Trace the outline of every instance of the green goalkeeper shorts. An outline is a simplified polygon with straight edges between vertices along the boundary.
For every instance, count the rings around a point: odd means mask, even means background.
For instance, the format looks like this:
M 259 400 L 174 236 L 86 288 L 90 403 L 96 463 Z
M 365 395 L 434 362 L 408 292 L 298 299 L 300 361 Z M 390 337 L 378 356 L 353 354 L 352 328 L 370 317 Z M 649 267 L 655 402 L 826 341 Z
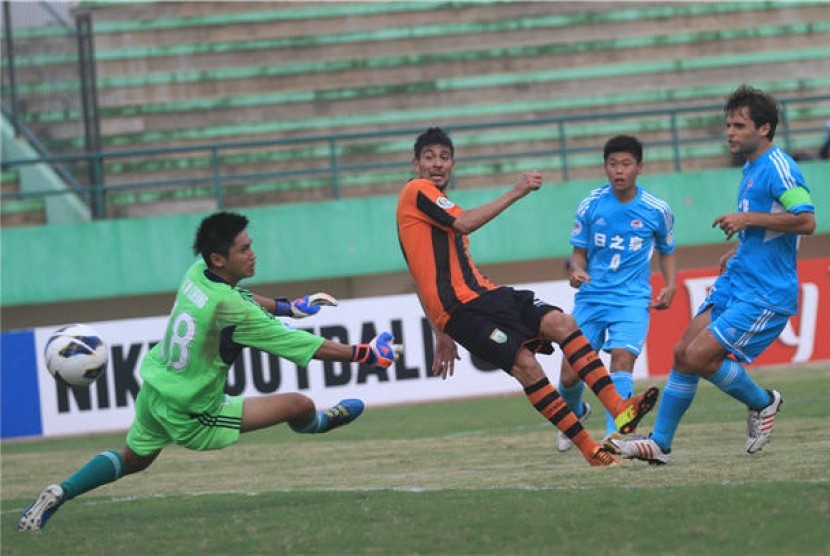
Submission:
M 135 401 L 135 417 L 127 435 L 127 446 L 137 454 L 144 456 L 149 455 L 171 444 L 176 444 L 192 450 L 203 451 L 221 449 L 237 442 L 240 435 L 244 398 L 240 396 L 225 396 L 224 401 L 208 412 L 196 414 L 182 412 L 170 407 L 159 393 L 154 389 L 145 385 L 141 389 Z

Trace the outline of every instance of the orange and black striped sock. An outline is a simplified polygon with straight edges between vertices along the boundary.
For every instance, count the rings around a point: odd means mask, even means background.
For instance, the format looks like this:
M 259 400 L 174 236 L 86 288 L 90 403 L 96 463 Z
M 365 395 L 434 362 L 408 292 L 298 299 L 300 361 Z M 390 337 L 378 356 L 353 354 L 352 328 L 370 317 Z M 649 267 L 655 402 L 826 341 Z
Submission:
M 615 417 L 625 404 L 625 400 L 620 396 L 615 388 L 608 372 L 598 355 L 580 329 L 578 329 L 562 342 L 560 346 L 570 365 L 583 381 L 589 386 L 600 401 Z
M 591 458 L 597 446 L 596 442 L 585 430 L 577 417 L 569 408 L 556 389 L 552 386 L 546 377 L 536 383 L 524 389 L 526 395 L 531 403 L 542 415 L 571 439 L 587 459 Z

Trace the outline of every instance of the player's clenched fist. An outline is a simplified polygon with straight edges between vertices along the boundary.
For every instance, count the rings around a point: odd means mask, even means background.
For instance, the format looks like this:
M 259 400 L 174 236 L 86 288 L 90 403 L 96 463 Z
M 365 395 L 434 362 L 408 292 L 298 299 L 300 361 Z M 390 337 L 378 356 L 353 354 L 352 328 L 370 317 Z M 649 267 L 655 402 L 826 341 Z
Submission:
M 542 184 L 542 174 L 536 170 L 532 170 L 522 174 L 519 179 L 515 187 L 524 195 L 532 191 L 538 190 Z

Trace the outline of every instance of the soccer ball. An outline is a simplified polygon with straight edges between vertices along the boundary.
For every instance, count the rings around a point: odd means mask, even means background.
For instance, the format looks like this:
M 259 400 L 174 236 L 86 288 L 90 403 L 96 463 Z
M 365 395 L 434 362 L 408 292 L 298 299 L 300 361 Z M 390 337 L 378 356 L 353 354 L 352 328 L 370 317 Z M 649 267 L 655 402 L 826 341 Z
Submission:
M 87 386 L 93 382 L 106 371 L 108 360 L 108 349 L 102 337 L 91 327 L 81 324 L 72 324 L 60 328 L 51 335 L 45 346 L 44 357 L 47 369 L 56 379 L 61 380 L 72 386 Z

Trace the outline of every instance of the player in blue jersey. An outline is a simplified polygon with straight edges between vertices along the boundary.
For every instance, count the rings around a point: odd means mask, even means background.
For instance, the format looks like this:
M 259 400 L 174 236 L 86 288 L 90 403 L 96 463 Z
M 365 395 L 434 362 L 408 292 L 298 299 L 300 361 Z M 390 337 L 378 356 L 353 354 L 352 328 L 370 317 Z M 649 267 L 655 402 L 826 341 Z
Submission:
M 746 158 L 737 198 L 737 211 L 717 217 L 712 224 L 725 232 L 727 240 L 736 236 L 739 243 L 720 260 L 721 274 L 674 350 L 674 361 L 651 435 L 647 438 L 613 439 L 609 443 L 624 456 L 661 464 L 668 463 L 674 435 L 681 419 L 693 401 L 701 376 L 748 408 L 746 451 L 751 454 L 760 451 L 770 440 L 776 415 L 783 402 L 779 391 L 762 389 L 749 375 L 745 367 L 779 336 L 790 316 L 797 312 L 798 283 L 796 261 L 799 236 L 812 234 L 815 228 L 814 206 L 802 173 L 793 159 L 772 143 L 780 115 L 775 99 L 764 92 L 744 84 L 731 94 L 725 105 L 726 136 L 730 151 Z
M 633 372 L 634 364 L 644 345 L 648 329 L 650 308 L 665 309 L 670 306 L 676 287 L 676 269 L 674 253 L 673 214 L 668 203 L 636 184 L 643 167 L 643 147 L 639 140 L 631 136 L 621 135 L 612 138 L 604 146 L 604 167 L 609 183 L 593 191 L 579 204 L 570 241 L 573 248 L 573 255 L 569 260 L 568 275 L 571 286 L 577 289 L 573 316 L 596 351 L 603 350 L 611 353 L 610 378 L 623 398 L 633 395 Z M 582 400 L 584 384 L 563 358 L 559 390 L 571 409 L 584 421 L 590 413 L 590 406 Z M 655 248 L 666 283 L 653 301 L 650 285 L 651 260 Z M 564 452 L 574 446 L 566 434 L 560 433 L 557 438 L 557 450 Z M 606 411 L 606 440 L 617 431 L 613 417 Z
M 39 531 L 64 503 L 95 488 L 148 468 L 168 445 L 175 444 L 195 451 L 218 450 L 236 443 L 242 433 L 286 423 L 297 433 L 324 433 L 352 422 L 363 412 L 364 404 L 360 399 L 347 399 L 326 410 L 317 410 L 312 399 L 296 391 L 254 397 L 230 396 L 224 392 L 229 369 L 246 345 L 289 360 L 304 367 L 313 359 L 359 363 L 385 369 L 392 364 L 396 354 L 391 334 L 385 331 L 366 344 L 346 345 L 283 324 L 276 315 L 302 317 L 320 310 L 315 296 L 290 302 L 256 296 L 237 284 L 255 274 L 256 258 L 246 216 L 221 211 L 203 219 L 196 234 L 193 251 L 200 256 L 190 267 L 181 282 L 163 339 L 143 358 L 140 371 L 143 382 L 135 402 L 135 415 L 123 449 L 106 451 L 95 456 L 63 482 L 47 486 L 18 520 L 18 531 Z

